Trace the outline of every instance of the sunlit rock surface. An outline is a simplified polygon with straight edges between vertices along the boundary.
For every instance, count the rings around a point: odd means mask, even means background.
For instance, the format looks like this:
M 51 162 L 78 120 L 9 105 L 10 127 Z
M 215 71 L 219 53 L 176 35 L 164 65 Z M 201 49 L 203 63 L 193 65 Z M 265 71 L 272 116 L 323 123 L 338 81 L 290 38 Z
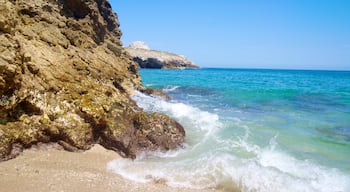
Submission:
M 138 107 L 134 101 L 129 98 L 134 90 L 145 90 L 141 85 L 137 65 L 122 47 L 120 40 L 121 34 L 117 17 L 107 0 L 79 0 L 59 1 L 37 0 L 0 0 L 0 156 L 0 160 L 6 160 L 14 157 L 19 154 L 22 150 L 40 142 L 57 142 L 67 150 L 73 151 L 89 149 L 94 143 L 99 143 L 105 147 L 116 151 L 124 156 L 134 158 L 140 150 L 166 150 L 175 148 L 184 141 L 184 131 L 181 125 L 165 115 L 159 114 L 148 114 Z

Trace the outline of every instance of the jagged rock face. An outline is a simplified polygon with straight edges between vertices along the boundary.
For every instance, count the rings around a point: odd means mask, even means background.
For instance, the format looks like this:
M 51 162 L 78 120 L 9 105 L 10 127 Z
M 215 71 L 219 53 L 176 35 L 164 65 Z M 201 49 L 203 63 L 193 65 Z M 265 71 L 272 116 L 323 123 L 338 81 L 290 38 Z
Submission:
M 199 68 L 199 67 L 187 58 L 185 56 L 167 52 L 162 51 L 150 50 L 146 43 L 139 41 L 137 41 L 130 44 L 129 47 L 126 47 L 127 52 L 132 56 L 134 61 L 139 64 L 139 66 L 142 68 L 167 69 L 174 69 L 195 68 Z
M 89 149 L 93 143 L 99 143 L 108 148 L 113 149 L 128 157 L 133 157 L 141 150 L 162 150 L 173 149 L 184 141 L 184 130 L 177 122 L 162 114 L 148 114 L 144 112 L 128 97 L 136 89 L 143 90 L 137 66 L 121 46 L 119 25 L 116 14 L 112 10 L 110 4 L 105 0 L 0 0 L 0 154 L 0 160 L 4 160 L 14 157 L 23 149 L 40 142 L 57 142 L 70 151 Z

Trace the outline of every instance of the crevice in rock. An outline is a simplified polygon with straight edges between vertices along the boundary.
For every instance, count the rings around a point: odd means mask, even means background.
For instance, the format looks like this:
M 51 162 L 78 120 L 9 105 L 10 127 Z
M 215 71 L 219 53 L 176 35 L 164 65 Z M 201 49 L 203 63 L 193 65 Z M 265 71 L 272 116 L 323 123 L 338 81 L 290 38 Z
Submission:
M 42 115 L 43 113 L 40 108 L 39 108 L 28 101 L 26 100 L 21 101 L 23 102 L 18 103 L 16 107 L 11 111 L 8 114 L 8 122 L 13 122 L 18 121 L 21 116 L 24 115 L 32 116 L 35 115 Z
M 50 13 L 54 11 L 53 10 L 52 7 L 48 5 L 44 5 L 43 8 L 43 10 Z
M 134 153 L 120 141 L 113 139 L 115 140 L 113 140 L 109 138 L 104 135 L 101 135 L 101 141 L 98 143 L 100 144 L 107 149 L 113 150 L 117 152 L 123 157 L 132 158 L 130 159 L 134 159 L 136 158 L 136 154 Z
M 126 93 L 126 90 L 120 85 L 121 84 L 116 81 L 113 81 L 113 83 L 114 87 L 120 91 L 122 93 Z
M 105 131 L 108 125 L 105 119 L 101 118 L 97 121 L 96 122 L 95 118 L 84 111 L 81 110 L 76 113 L 87 123 L 91 125 L 93 137 L 94 142 L 97 142 L 100 138 L 103 133 L 103 131 Z
M 138 70 L 136 66 L 137 65 L 131 64 L 128 68 L 129 71 L 133 73 L 131 74 L 137 74 L 137 70 Z
M 27 9 L 23 9 L 18 12 L 23 15 L 27 15 L 31 17 L 34 17 L 38 15 L 38 13 L 32 10 Z
M 64 0 L 60 2 L 63 3 L 63 15 L 65 15 L 69 17 L 72 17 L 77 20 L 85 18 L 88 14 L 89 14 L 90 10 L 86 3 L 83 2 L 85 1 L 77 0 Z

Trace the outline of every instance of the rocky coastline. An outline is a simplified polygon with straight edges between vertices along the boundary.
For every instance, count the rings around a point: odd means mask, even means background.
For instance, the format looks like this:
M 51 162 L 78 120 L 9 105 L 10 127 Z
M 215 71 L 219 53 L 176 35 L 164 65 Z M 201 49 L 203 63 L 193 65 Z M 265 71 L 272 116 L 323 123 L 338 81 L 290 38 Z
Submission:
M 146 150 L 163 151 L 179 147 L 184 141 L 185 131 L 181 125 L 166 115 L 157 113 L 149 114 L 143 111 L 129 96 L 136 90 L 147 92 L 153 92 L 142 87 L 137 65 L 123 47 L 120 38 L 122 34 L 119 28 L 118 19 L 107 0 L 79 0 L 59 1 L 37 0 L 0 0 L 0 158 L 1 162 L 15 157 L 25 149 L 40 143 L 57 143 L 67 151 L 80 151 L 89 149 L 95 144 L 99 144 L 106 148 L 116 151 L 123 157 L 135 158 L 138 152 Z
M 136 41 L 131 44 L 127 47 L 125 48 L 128 53 L 132 56 L 134 61 L 139 64 L 140 68 L 162 69 L 196 69 L 200 67 L 198 66 L 186 57 L 185 56 L 167 52 L 155 50 L 151 50 L 146 43 L 140 41 Z

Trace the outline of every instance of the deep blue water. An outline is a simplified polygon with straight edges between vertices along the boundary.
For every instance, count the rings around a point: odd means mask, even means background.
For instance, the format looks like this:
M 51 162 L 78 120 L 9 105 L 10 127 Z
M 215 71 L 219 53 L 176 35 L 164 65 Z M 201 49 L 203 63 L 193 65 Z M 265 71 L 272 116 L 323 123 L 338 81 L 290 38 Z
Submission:
M 185 126 L 187 134 L 186 142 L 188 146 L 183 149 L 165 154 L 155 154 L 143 156 L 133 162 L 118 162 L 118 166 L 114 165 L 114 170 L 127 178 L 142 181 L 153 179 L 165 179 L 167 184 L 176 187 L 209 188 L 211 187 L 235 191 L 350 191 L 350 72 L 340 71 L 263 70 L 257 69 L 210 69 L 188 70 L 152 70 L 140 69 L 144 86 L 164 90 L 172 99 L 168 101 L 163 101 L 158 98 L 152 98 L 139 93 L 133 97 L 141 107 L 150 112 L 163 112 L 173 117 Z M 137 173 L 126 168 L 131 164 L 145 170 Z

